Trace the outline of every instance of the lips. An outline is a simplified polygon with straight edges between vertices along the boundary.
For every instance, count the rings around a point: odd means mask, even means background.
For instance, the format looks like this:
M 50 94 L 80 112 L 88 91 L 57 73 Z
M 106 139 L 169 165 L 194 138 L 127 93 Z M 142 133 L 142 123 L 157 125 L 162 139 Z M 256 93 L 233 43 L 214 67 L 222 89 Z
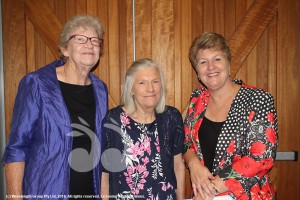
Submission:
M 94 53 L 92 52 L 86 52 L 82 54 L 86 55 L 94 55 Z
M 216 76 L 220 74 L 219 72 L 213 72 L 215 73 L 211 73 L 207 74 L 208 77 L 212 77 Z

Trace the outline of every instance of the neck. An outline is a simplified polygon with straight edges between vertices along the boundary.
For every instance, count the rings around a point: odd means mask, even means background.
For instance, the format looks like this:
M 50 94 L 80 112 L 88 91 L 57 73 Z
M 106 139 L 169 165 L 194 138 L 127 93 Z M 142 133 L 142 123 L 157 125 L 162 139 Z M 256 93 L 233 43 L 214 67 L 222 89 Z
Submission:
M 87 85 L 91 83 L 90 79 L 89 79 L 88 75 L 90 71 L 83 67 L 81 68 L 75 66 L 67 63 L 63 66 L 63 73 L 62 73 L 64 81 L 71 84 L 82 85 Z
M 141 110 L 139 109 L 137 110 L 132 114 L 129 116 L 131 117 L 138 122 L 145 124 L 152 123 L 155 119 L 155 113 L 153 109 L 149 110 L 150 111 L 145 110 Z
M 226 101 L 227 101 L 232 98 L 234 98 L 238 90 L 239 86 L 232 82 L 233 81 L 228 81 L 222 88 L 218 90 L 210 91 L 210 98 L 213 103 L 217 104 L 221 104 Z

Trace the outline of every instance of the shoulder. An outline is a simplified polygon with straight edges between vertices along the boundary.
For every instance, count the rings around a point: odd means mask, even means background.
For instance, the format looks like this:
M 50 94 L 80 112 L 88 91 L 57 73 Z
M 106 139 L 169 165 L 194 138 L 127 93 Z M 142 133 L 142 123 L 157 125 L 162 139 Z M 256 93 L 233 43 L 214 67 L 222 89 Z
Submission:
M 107 118 L 115 118 L 116 116 L 120 116 L 120 115 L 123 111 L 121 106 L 120 105 L 118 106 L 108 110 L 107 115 L 106 113 Z
M 182 115 L 181 113 L 177 108 L 170 106 L 167 105 L 164 112 L 162 113 L 161 114 L 161 115 L 165 121 L 166 120 L 169 121 L 169 120 L 174 121 L 182 121 Z
M 274 97 L 269 92 L 264 89 L 256 87 L 249 86 L 249 85 L 244 84 L 242 85 L 243 91 L 241 92 L 245 94 L 243 95 L 247 95 L 252 101 L 263 101 L 261 102 L 269 101 L 273 101 L 274 99 Z
M 89 73 L 91 74 L 89 75 L 93 85 L 102 87 L 106 89 L 107 91 L 107 87 L 105 83 L 98 77 L 94 74 L 93 73 Z
M 274 106 L 274 98 L 270 93 L 263 89 L 256 87 L 250 86 L 244 83 L 241 83 L 242 87 L 241 87 L 237 100 L 239 103 L 240 104 L 247 105 L 253 108 L 257 108 L 264 107 Z
M 202 86 L 199 87 L 194 90 L 193 91 L 191 94 L 191 98 L 197 98 L 202 95 L 208 93 L 208 91 L 206 87 Z
M 56 75 L 55 68 L 62 65 L 64 63 L 60 60 L 57 60 L 45 66 L 40 68 L 35 71 L 29 73 L 21 80 L 25 81 L 28 80 L 26 81 L 33 80 L 31 81 L 37 80 L 35 81 L 39 80 L 52 79 L 56 79 Z
M 180 114 L 180 111 L 176 108 L 172 106 L 166 105 L 165 110 L 163 113 L 164 114 L 172 114 L 170 115 L 175 114 Z

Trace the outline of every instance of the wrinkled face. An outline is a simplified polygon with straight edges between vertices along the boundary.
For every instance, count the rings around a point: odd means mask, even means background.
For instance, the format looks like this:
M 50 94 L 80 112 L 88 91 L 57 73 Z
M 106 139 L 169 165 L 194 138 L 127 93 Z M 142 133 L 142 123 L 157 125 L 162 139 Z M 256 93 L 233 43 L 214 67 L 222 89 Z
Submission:
M 69 40 L 67 48 L 62 48 L 62 52 L 67 58 L 68 56 L 68 62 L 74 64 L 78 67 L 86 67 L 91 68 L 95 66 L 99 59 L 100 53 L 100 48 L 102 47 L 96 46 L 92 44 L 90 39 L 88 39 L 86 43 L 84 44 L 80 44 L 75 42 L 75 38 L 73 38 Z M 97 32 L 91 27 L 86 27 L 84 28 L 82 27 L 77 28 L 72 34 L 73 35 L 82 35 L 86 36 L 90 38 L 93 37 L 98 37 Z
M 226 57 L 225 53 L 219 50 L 210 49 L 206 49 L 204 50 L 200 49 L 197 54 L 197 62 L 196 69 L 198 76 L 199 80 L 209 89 L 212 90 L 216 90 L 224 86 L 227 81 L 230 81 L 229 76 L 230 68 L 230 64 L 227 58 Z
M 158 70 L 154 68 L 145 68 L 136 72 L 135 77 L 135 78 L 132 90 L 132 95 L 134 96 L 134 100 L 137 110 L 142 109 L 142 110 L 146 110 L 153 109 L 154 110 L 160 99 L 161 93 L 161 87 L 162 87 L 160 78 Z

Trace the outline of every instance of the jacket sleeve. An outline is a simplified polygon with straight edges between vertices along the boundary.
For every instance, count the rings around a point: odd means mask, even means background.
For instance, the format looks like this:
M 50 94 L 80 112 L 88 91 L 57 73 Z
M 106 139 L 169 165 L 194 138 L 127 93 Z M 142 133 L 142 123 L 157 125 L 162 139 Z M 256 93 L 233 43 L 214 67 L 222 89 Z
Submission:
M 18 162 L 26 161 L 26 156 L 29 149 L 30 149 L 31 141 L 35 132 L 37 120 L 38 120 L 40 108 L 40 92 L 38 87 L 38 83 L 33 74 L 31 74 L 24 77 L 20 82 L 15 102 L 13 111 L 11 127 L 7 146 L 6 147 L 3 158 L 3 163 L 7 163 Z
M 171 116 L 173 122 L 172 122 L 174 127 L 174 131 L 172 134 L 174 139 L 173 148 L 173 152 L 172 152 L 174 156 L 183 152 L 183 141 L 184 137 L 183 126 L 183 122 L 181 113 L 175 108 Z
M 275 110 L 273 97 L 264 91 L 264 94 L 253 100 L 251 108 L 247 115 L 247 119 L 244 123 L 245 130 L 242 134 L 243 139 L 237 141 L 233 140 L 226 151 L 230 154 L 234 152 L 236 148 L 236 143 L 240 142 L 239 146 L 243 147 L 240 154 L 233 155 L 233 160 L 232 164 L 222 169 L 218 174 L 225 183 L 225 184 L 237 198 L 250 192 L 251 188 L 259 182 L 261 187 L 264 184 L 268 181 L 266 175 L 270 170 L 274 164 L 278 143 L 278 134 L 277 115 Z

